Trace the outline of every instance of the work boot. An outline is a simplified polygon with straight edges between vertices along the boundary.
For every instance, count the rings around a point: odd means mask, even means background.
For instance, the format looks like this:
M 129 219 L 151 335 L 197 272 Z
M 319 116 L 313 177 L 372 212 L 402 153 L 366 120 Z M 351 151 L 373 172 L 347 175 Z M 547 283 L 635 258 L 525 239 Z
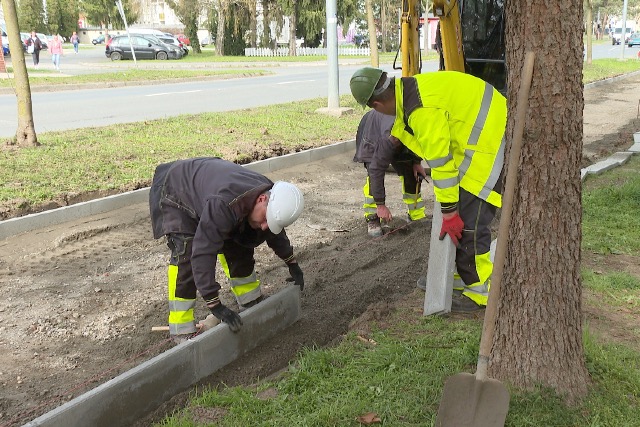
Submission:
M 479 305 L 469 298 L 463 295 L 457 296 L 453 296 L 452 301 L 451 312 L 467 313 L 474 312 L 482 310 L 486 308 L 485 306 Z
M 239 304 L 239 312 L 245 311 L 246 310 L 256 305 L 265 299 L 262 294 L 259 297 L 245 304 Z
M 366 219 L 367 220 L 367 224 L 368 234 L 370 237 L 380 237 L 383 235 L 383 231 L 381 225 L 379 217 L 377 215 Z

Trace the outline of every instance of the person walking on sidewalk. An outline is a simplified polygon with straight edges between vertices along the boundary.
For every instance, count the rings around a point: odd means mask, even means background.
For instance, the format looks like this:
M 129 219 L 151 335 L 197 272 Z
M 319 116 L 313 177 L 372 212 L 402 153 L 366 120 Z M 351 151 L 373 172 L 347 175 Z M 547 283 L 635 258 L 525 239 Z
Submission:
M 159 165 L 155 170 L 149 197 L 151 219 L 154 239 L 166 236 L 171 253 L 168 271 L 169 327 L 174 341 L 180 342 L 197 333 L 194 314 L 197 290 L 213 315 L 227 324 L 232 331 L 237 332 L 243 324 L 239 315 L 221 303 L 219 296 L 220 286 L 216 279 L 216 257 L 230 281 L 231 289 L 241 310 L 250 307 L 262 301 L 260 282 L 256 275 L 254 253 L 256 247 L 265 242 L 287 265 L 291 276 L 288 280 L 304 289 L 303 273 L 296 260 L 293 249 L 284 228 L 295 222 L 302 212 L 304 205 L 303 193 L 294 185 L 283 181 L 273 182 L 266 177 L 239 165 L 217 158 L 193 158 Z
M 70 40 L 73 45 L 74 50 L 75 54 L 78 54 L 79 44 L 79 37 L 75 31 L 74 31 L 70 39 Z
M 490 256 L 491 233 L 490 226 L 497 208 L 501 207 L 501 190 L 507 116 L 506 98 L 489 84 L 478 78 L 468 74 L 450 71 L 433 72 L 397 79 L 390 77 L 381 69 L 366 67 L 354 72 L 350 82 L 351 93 L 359 104 L 368 106 L 381 113 L 394 116 L 395 120 L 391 133 L 413 152 L 424 159 L 430 165 L 436 200 L 440 203 L 443 216 L 440 239 L 449 235 L 456 248 L 456 268 L 463 282 L 462 294 L 452 299 L 452 311 L 473 311 L 484 308 L 487 303 L 493 266 Z M 376 209 L 381 220 L 390 217 L 390 212 L 383 204 Z
M 31 36 L 27 39 L 25 43 L 27 47 L 27 52 L 32 54 L 33 64 L 35 68 L 38 68 L 39 64 L 40 51 L 41 51 L 43 46 L 41 41 L 37 36 L 35 31 L 31 31 Z
M 425 218 L 425 204 L 420 192 L 421 180 L 426 177 L 426 173 L 421 164 L 421 159 L 405 147 L 395 138 L 389 135 L 394 122 L 394 117 L 382 114 L 374 110 L 369 110 L 361 120 L 356 135 L 356 152 L 353 160 L 364 164 L 367 171 L 367 177 L 363 190 L 365 200 L 363 206 L 369 236 L 378 237 L 383 235 L 380 220 L 377 214 L 377 205 L 385 205 L 385 195 L 384 176 L 390 164 L 399 176 L 402 189 L 402 200 L 406 204 L 409 222 Z
M 49 51 L 52 56 L 52 61 L 56 70 L 60 71 L 60 58 L 63 54 L 62 42 L 59 35 L 53 35 L 53 39 L 49 45 Z

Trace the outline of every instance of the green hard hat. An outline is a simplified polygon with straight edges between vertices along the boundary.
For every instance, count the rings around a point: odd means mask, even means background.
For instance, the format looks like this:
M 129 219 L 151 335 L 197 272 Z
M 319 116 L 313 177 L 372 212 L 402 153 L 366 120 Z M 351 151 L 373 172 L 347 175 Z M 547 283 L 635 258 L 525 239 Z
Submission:
M 378 82 L 383 73 L 383 70 L 371 67 L 365 67 L 356 71 L 351 78 L 350 83 L 350 87 L 352 95 L 361 106 L 366 106 L 373 93 Z

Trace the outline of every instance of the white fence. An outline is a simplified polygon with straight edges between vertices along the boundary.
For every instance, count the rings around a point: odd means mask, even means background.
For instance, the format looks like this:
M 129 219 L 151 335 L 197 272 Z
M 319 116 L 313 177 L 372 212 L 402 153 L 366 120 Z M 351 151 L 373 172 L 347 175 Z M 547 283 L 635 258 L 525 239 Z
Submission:
M 245 56 L 261 57 L 282 56 L 289 56 L 289 48 L 279 48 L 275 49 L 267 48 L 245 48 Z M 348 48 L 338 48 L 338 55 L 349 56 L 367 56 L 371 53 L 369 48 L 346 47 Z M 296 48 L 296 56 L 327 56 L 327 48 Z

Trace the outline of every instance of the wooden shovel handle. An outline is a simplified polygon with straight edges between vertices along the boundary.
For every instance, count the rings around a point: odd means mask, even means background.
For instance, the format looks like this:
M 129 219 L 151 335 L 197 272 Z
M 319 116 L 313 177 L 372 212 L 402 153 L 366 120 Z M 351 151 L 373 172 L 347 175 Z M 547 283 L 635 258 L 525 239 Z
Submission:
M 499 297 L 508 243 L 508 235 L 511 219 L 517 174 L 521 152 L 522 141 L 530 91 L 535 56 L 533 52 L 526 52 L 521 83 L 518 95 L 513 139 L 510 150 L 508 169 L 503 197 L 495 260 L 492 273 L 489 297 L 484 319 L 476 376 L 480 380 L 485 379 L 494 332 L 497 314 L 497 305 Z

